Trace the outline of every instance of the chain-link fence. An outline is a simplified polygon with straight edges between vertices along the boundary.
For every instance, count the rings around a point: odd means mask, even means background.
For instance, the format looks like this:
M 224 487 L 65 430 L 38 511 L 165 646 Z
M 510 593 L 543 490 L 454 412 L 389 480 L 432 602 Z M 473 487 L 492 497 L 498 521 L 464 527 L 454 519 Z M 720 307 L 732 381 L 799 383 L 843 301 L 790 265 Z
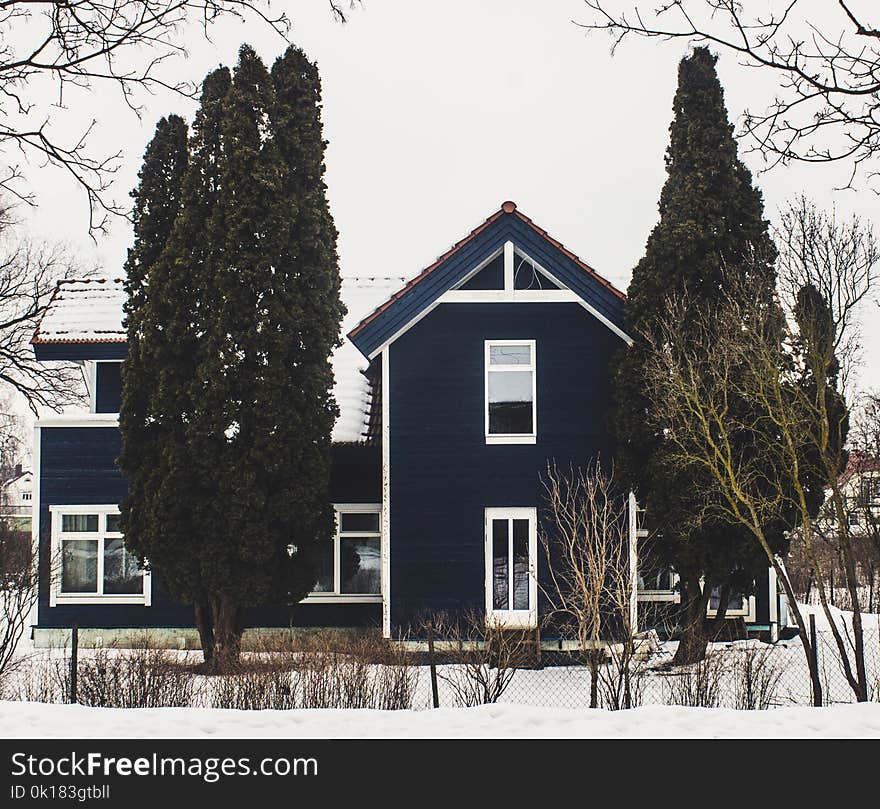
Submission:
M 771 644 L 754 640 L 712 644 L 704 661 L 688 666 L 672 666 L 675 643 L 658 644 L 646 649 L 629 662 L 629 677 L 624 676 L 624 664 L 613 656 L 595 666 L 595 698 L 599 707 L 614 708 L 644 705 L 676 705 L 757 709 L 813 704 L 813 688 L 804 648 L 798 638 Z M 593 676 L 581 653 L 546 653 L 524 665 L 511 664 L 500 674 L 489 656 L 478 657 L 468 664 L 439 662 L 436 666 L 438 704 L 444 707 L 471 705 L 487 701 L 545 707 L 574 708 L 590 707 Z M 826 705 L 857 701 L 845 671 L 838 648 L 831 631 L 817 632 L 817 654 L 822 701 Z M 865 658 L 869 699 L 880 700 L 880 633 L 873 631 L 864 633 Z M 419 665 L 413 707 L 419 710 L 433 707 L 430 665 Z M 854 660 L 850 635 L 843 635 L 850 661 Z M 486 682 L 499 686 L 488 700 Z M 855 663 L 850 664 L 855 678 Z
M 337 636 L 324 636 L 309 647 L 273 648 L 243 654 L 240 665 L 222 674 L 207 677 L 198 669 L 200 654 L 144 646 L 79 650 L 76 644 L 31 654 L 0 678 L 0 698 L 53 702 L 73 702 L 102 707 L 147 707 L 180 706 L 251 709 L 333 708 L 424 709 L 499 703 L 558 708 L 600 707 L 614 709 L 652 705 L 765 709 L 814 703 L 813 688 L 804 649 L 799 637 L 773 644 L 753 640 L 711 644 L 705 660 L 689 666 L 673 666 L 676 642 L 658 643 L 653 635 L 641 639 L 633 655 L 622 654 L 620 646 L 589 656 L 577 651 L 551 651 L 525 633 L 502 632 L 486 643 L 470 638 L 439 641 L 432 652 L 420 644 L 395 644 L 370 635 L 345 642 Z M 847 674 L 834 636 L 827 629 L 815 635 L 822 705 L 855 702 L 855 664 Z M 880 701 L 880 633 L 874 627 L 864 635 L 868 698 Z M 850 633 L 840 630 L 850 661 L 854 661 Z

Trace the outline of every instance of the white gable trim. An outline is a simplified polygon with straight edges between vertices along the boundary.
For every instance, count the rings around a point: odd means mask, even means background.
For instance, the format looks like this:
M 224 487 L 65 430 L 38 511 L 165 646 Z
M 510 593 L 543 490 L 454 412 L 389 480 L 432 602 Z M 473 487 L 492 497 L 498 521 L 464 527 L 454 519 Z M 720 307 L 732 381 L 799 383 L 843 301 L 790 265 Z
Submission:
M 492 255 L 482 261 L 451 289 L 444 293 L 385 341 L 369 355 L 370 361 L 381 354 L 385 348 L 394 342 L 442 303 L 577 303 L 608 328 L 629 346 L 634 343 L 631 337 L 578 295 L 566 287 L 563 282 L 528 255 L 515 246 L 513 242 L 507 241 L 501 250 L 494 251 Z M 519 255 L 532 263 L 542 273 L 563 288 L 554 290 L 517 290 L 513 288 L 513 264 L 515 255 Z M 460 286 L 464 284 L 503 251 L 505 262 L 504 272 L 505 290 L 461 290 Z

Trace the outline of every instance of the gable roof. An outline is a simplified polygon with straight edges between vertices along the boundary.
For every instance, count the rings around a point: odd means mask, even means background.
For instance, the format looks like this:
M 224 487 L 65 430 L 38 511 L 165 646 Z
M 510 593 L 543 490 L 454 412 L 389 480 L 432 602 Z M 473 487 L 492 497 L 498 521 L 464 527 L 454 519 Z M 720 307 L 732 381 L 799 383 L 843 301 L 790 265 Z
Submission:
M 95 359 L 120 360 L 126 356 L 126 331 L 123 324 L 123 305 L 125 296 L 122 279 L 65 280 L 59 283 L 32 339 L 38 359 Z M 351 343 L 346 340 L 334 352 L 331 360 L 335 378 L 334 395 L 341 411 L 332 434 L 332 440 L 337 443 L 358 442 L 366 437 L 373 393 L 366 371 L 369 363 Z M 343 277 L 341 281 L 341 297 L 348 310 L 342 324 L 343 334 L 383 302 L 407 280 L 402 277 Z
M 399 290 L 348 333 L 348 337 L 365 356 L 372 356 L 408 324 L 432 306 L 443 293 L 449 290 L 481 261 L 510 241 L 553 273 L 563 284 L 576 294 L 598 314 L 622 331 L 625 294 L 618 289 L 519 210 L 514 202 L 506 200 L 497 211 Z

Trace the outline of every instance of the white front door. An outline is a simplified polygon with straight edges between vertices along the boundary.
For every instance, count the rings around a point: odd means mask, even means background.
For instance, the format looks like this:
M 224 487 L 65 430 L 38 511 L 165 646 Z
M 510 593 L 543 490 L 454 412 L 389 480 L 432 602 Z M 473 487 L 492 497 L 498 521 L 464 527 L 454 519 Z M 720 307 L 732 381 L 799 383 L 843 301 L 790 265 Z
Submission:
M 537 557 L 536 508 L 486 508 L 485 516 L 486 609 L 488 621 L 502 626 L 532 628 L 537 626 Z

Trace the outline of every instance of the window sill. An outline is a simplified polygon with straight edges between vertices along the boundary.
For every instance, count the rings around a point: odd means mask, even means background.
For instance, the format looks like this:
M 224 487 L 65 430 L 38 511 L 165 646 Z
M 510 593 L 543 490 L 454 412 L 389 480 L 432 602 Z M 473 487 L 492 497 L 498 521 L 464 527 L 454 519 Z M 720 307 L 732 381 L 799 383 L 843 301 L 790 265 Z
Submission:
M 486 435 L 486 445 L 514 444 L 525 445 L 532 445 L 536 444 L 536 435 Z
M 328 604 L 332 603 L 343 604 L 367 604 L 382 603 L 382 596 L 379 594 L 366 594 L 362 595 L 352 594 L 315 593 L 307 596 L 297 603 L 304 604 Z
M 52 599 L 51 607 L 67 605 L 83 605 L 87 604 L 106 605 L 124 605 L 149 606 L 146 597 L 142 595 L 134 596 L 92 596 L 85 595 L 81 596 L 58 596 Z
M 637 596 L 637 600 L 641 602 L 659 602 L 680 603 L 680 593 L 669 591 L 651 591 L 639 590 Z

